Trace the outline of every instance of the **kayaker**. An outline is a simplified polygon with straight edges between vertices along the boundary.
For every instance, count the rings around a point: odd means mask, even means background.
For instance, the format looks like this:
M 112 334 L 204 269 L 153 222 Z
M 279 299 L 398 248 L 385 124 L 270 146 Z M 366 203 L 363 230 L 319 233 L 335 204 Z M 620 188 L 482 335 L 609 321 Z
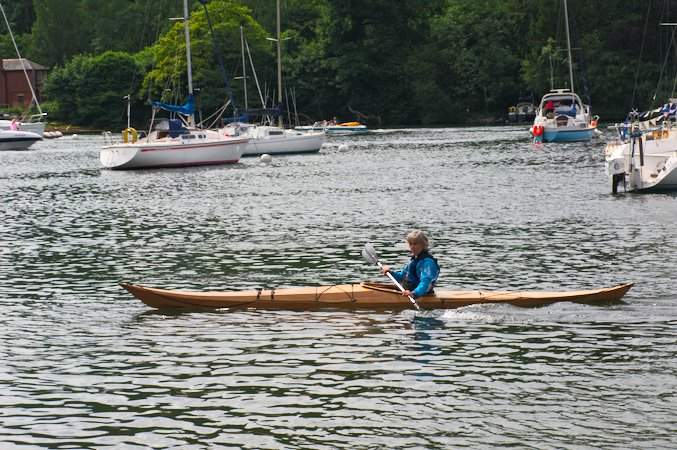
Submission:
M 410 296 L 415 299 L 423 295 L 429 294 L 433 292 L 434 286 L 438 278 L 440 269 L 436 259 L 429 253 L 429 242 L 427 237 L 423 231 L 419 230 L 413 230 L 407 234 L 406 239 L 410 251 L 412 255 L 411 260 L 399 271 L 392 271 L 389 266 L 383 266 L 382 270 L 383 274 L 390 272 L 392 276 L 402 284 L 405 290 L 402 293 L 403 296 Z

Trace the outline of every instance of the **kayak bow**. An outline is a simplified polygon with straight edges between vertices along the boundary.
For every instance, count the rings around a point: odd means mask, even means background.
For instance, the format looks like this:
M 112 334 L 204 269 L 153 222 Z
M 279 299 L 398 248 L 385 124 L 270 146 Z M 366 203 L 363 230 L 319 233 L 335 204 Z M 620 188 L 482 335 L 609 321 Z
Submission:
M 298 310 L 314 310 L 326 308 L 357 310 L 400 310 L 410 307 L 409 300 L 391 286 L 378 283 L 368 283 L 326 286 L 243 291 L 201 292 L 160 289 L 125 283 L 120 285 L 148 306 L 159 309 L 172 308 L 245 308 Z M 494 303 L 502 303 L 525 307 L 536 307 L 564 301 L 593 304 L 619 301 L 634 284 L 628 283 L 607 288 L 587 290 L 558 292 L 534 291 L 440 291 L 416 299 L 423 309 L 451 309 L 475 304 Z

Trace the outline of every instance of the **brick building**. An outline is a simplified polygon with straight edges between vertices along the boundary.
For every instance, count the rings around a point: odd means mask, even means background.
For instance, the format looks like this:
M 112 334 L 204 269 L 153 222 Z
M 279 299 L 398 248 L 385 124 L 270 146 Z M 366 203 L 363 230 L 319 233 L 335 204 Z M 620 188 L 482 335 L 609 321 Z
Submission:
M 24 58 L 25 59 L 2 59 L 2 63 L 0 66 L 0 108 L 9 106 L 25 109 L 31 104 L 32 96 L 31 91 L 22 68 L 22 61 L 35 92 L 38 102 L 42 101 L 41 93 L 43 82 L 48 73 L 48 68 Z

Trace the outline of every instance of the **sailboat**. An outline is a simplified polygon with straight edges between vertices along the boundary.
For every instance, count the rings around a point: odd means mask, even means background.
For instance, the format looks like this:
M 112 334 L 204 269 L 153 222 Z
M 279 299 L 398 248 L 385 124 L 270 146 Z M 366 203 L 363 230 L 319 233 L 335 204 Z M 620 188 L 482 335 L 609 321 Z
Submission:
M 606 172 L 611 184 L 612 193 L 616 194 L 621 183 L 626 192 L 650 192 L 677 191 L 677 131 L 674 127 L 674 123 L 668 118 L 660 124 L 648 124 L 635 120 L 629 124 L 620 124 L 616 126 L 618 133 L 618 139 L 607 143 L 605 150 L 605 158 Z M 677 99 L 670 99 L 670 105 L 677 105 Z
M 249 139 L 245 137 L 230 137 L 217 130 L 200 129 L 196 127 L 194 118 L 195 108 L 193 95 L 188 1 L 183 0 L 184 15 L 183 19 L 186 48 L 188 91 L 188 97 L 184 105 L 173 105 L 160 102 L 153 102 L 153 117 L 156 110 L 160 109 L 177 114 L 178 118 L 163 120 L 146 136 L 139 136 L 138 132 L 129 126 L 129 98 L 128 101 L 128 126 L 122 133 L 122 142 L 104 146 L 100 152 L 100 162 L 104 167 L 112 169 L 131 169 L 209 165 L 238 163 Z
M 574 142 L 591 140 L 597 126 L 598 116 L 592 117 L 590 105 L 583 104 L 581 99 L 574 91 L 573 67 L 568 17 L 567 0 L 563 0 L 567 43 L 570 89 L 554 89 L 542 97 L 537 113 L 530 131 L 536 141 L 555 142 Z
M 319 152 L 325 140 L 325 134 L 321 132 L 315 132 L 307 133 L 292 129 L 284 129 L 282 122 L 281 114 L 279 126 L 249 124 L 251 123 L 232 123 L 223 128 L 223 133 L 232 136 L 242 136 L 250 139 L 243 152 L 243 156 L 255 156 L 265 154 L 279 154 L 314 153 Z M 280 12 L 280 0 L 277 1 L 277 49 L 278 104 L 282 104 L 282 80 L 281 57 Z M 245 61 L 244 55 L 245 49 L 244 29 L 240 26 L 242 47 L 242 61 L 244 88 L 245 110 L 248 110 Z M 257 81 L 262 104 L 264 103 Z
M 37 107 L 38 113 L 32 116 L 27 121 L 20 121 L 16 124 L 21 131 L 37 134 L 40 139 L 44 136 L 45 123 L 44 119 L 46 115 L 42 110 L 38 100 L 32 83 L 26 69 L 27 60 L 22 58 L 17 45 L 3 6 L 0 2 L 0 11 L 2 15 L 17 55 L 18 61 L 22 69 L 28 85 L 30 89 L 33 101 Z M 15 131 L 13 120 L 0 119 L 0 130 L 8 130 Z M 33 136 L 30 136 L 26 140 L 25 135 L 20 142 L 29 142 Z
M 644 112 L 632 111 L 623 123 L 616 124 L 616 138 L 608 142 L 605 148 L 605 165 L 606 173 L 611 184 L 611 192 L 616 195 L 621 184 L 626 192 L 639 192 L 643 193 L 677 191 L 677 127 L 677 98 L 669 98 L 668 102 L 657 108 Z M 677 23 L 661 23 L 661 26 L 673 27 L 672 36 L 674 36 Z M 670 53 L 673 42 L 672 38 L 666 53 Z

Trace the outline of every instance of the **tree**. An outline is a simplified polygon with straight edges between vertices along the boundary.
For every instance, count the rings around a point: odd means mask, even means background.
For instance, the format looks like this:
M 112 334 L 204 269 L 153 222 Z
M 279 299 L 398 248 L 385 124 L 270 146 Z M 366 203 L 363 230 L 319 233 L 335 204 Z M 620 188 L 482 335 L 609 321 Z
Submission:
M 14 34 L 17 35 L 29 33 L 33 24 L 35 17 L 34 15 L 33 0 L 14 0 L 11 2 L 3 2 L 2 5 L 11 27 Z M 4 30 L 5 28 L 4 19 L 0 29 Z
M 80 0 L 35 0 L 34 4 L 36 16 L 36 21 L 33 28 L 33 42 L 31 54 L 43 64 L 50 66 L 64 63 L 74 56 L 87 51 L 91 36 L 86 34 L 83 25 L 87 22 L 80 7 Z
M 108 128 L 125 126 L 126 120 L 122 98 L 126 95 L 137 91 L 142 80 L 141 64 L 129 53 L 109 51 L 97 56 L 78 55 L 62 67 L 58 67 L 52 71 L 46 81 L 44 91 L 49 100 L 58 103 L 58 110 L 53 114 L 56 118 L 75 124 L 104 127 Z M 140 108 L 138 102 L 135 109 Z

